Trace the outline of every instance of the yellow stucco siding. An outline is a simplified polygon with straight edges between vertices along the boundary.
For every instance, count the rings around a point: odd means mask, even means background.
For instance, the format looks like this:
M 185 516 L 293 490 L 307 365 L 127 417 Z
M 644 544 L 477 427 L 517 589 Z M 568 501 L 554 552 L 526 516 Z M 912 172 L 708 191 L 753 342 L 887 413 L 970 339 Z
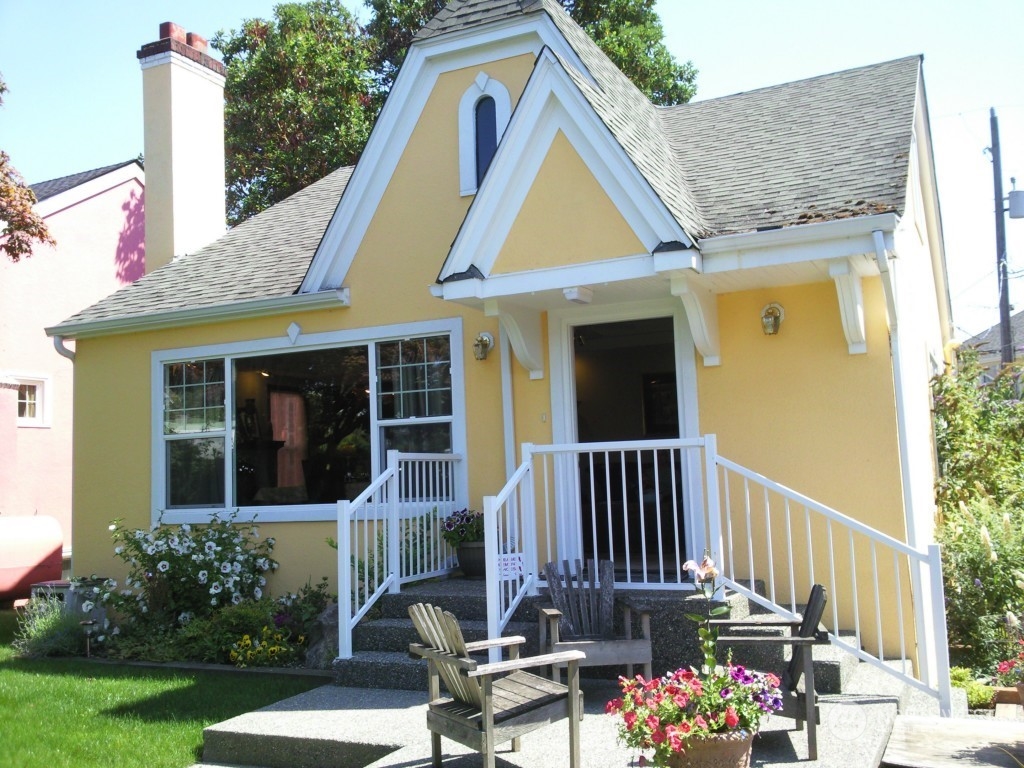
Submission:
M 562 131 L 558 131 L 540 169 L 491 270 L 491 274 L 504 274 L 604 260 L 645 252 L 644 247 L 624 218 Z
M 718 296 L 722 359 L 721 367 L 698 367 L 698 392 L 701 432 L 717 434 L 719 454 L 900 540 L 906 539 L 892 372 L 882 289 L 878 278 L 863 282 L 868 354 L 850 355 L 843 334 L 835 288 L 828 283 L 755 290 Z M 741 531 L 745 532 L 743 486 L 738 480 L 730 484 L 729 510 L 735 524 L 734 556 L 739 574 L 747 572 L 748 553 Z M 790 509 L 799 523 L 792 543 L 798 602 L 806 596 L 810 578 L 802 507 Z M 828 533 L 824 525 L 812 524 L 815 580 L 829 585 Z M 778 336 L 764 336 L 759 323 L 761 308 L 773 300 L 785 308 L 785 318 Z M 895 582 L 891 551 L 879 550 L 886 585 L 881 590 L 882 605 L 895 610 Z M 835 573 L 839 585 L 854 578 L 845 536 L 835 544 Z M 765 541 L 763 497 L 757 493 L 751 499 L 754 542 Z M 854 560 L 858 580 L 871 572 L 872 556 L 869 546 L 856 544 Z M 908 639 L 913 633 L 909 573 L 900 573 Z M 755 576 L 767 572 L 767 547 L 755 542 L 753 556 Z M 861 624 L 875 631 L 873 604 L 865 593 L 861 606 Z M 883 641 L 891 648 L 899 648 L 898 626 L 890 625 L 883 629 Z M 840 626 L 853 627 L 853 605 L 839 605 Z M 778 541 L 772 554 L 777 562 L 787 562 L 786 541 Z M 780 498 L 770 499 L 777 522 L 783 509 Z M 863 639 L 867 648 L 878 646 L 874 634 Z

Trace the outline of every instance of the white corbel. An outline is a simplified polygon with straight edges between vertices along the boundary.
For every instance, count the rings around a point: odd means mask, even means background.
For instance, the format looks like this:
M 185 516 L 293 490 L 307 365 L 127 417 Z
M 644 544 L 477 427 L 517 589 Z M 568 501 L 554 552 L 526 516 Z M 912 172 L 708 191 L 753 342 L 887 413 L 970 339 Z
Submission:
M 829 262 L 829 273 L 836 287 L 843 330 L 847 341 L 849 354 L 863 354 L 867 352 L 864 316 L 864 303 L 860 276 L 847 258 Z
M 516 358 L 527 370 L 531 379 L 542 379 L 544 375 L 541 324 L 540 312 L 499 302 L 495 299 L 487 299 L 484 303 L 484 315 L 490 317 L 497 317 L 501 327 L 509 339 Z
M 687 317 L 694 343 L 706 367 L 720 365 L 720 351 L 719 328 L 717 310 L 717 297 L 712 291 L 697 284 L 686 274 L 672 276 L 671 285 L 671 292 L 681 300 Z

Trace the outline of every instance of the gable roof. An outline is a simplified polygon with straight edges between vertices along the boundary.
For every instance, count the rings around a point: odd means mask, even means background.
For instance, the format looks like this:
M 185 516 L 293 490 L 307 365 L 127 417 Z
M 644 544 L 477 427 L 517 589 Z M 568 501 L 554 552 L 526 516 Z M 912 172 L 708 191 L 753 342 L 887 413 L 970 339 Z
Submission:
M 543 4 L 541 0 L 452 0 L 421 28 L 413 37 L 414 41 L 422 40 L 448 33 L 507 19 L 523 14 L 540 10 Z
M 52 330 L 58 333 L 74 333 L 77 326 L 128 316 L 158 315 L 182 310 L 233 304 L 292 295 L 300 283 L 311 258 L 352 172 L 352 167 L 343 167 L 230 230 L 224 236 L 193 254 L 181 256 L 68 319 Z
M 1001 352 L 1001 325 L 998 323 L 964 341 L 961 346 L 968 347 L 975 347 L 981 356 L 994 355 L 999 356 Z M 1017 358 L 1020 352 L 1024 352 L 1024 310 L 1011 316 L 1010 321 L 1011 335 L 1014 345 L 1014 353 Z
M 62 193 L 119 169 L 135 163 L 142 167 L 136 158 L 103 167 L 37 183 L 30 185 L 38 203 Z
M 701 102 L 662 109 L 663 122 L 678 164 L 687 171 L 688 179 L 715 234 L 730 234 L 888 212 L 903 213 L 922 56 L 910 57 Z

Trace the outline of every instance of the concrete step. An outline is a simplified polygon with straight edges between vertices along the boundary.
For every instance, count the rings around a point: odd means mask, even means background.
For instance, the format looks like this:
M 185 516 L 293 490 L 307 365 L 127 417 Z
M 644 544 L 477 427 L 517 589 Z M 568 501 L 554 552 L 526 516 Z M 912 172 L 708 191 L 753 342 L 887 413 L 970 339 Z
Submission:
M 372 689 L 326 686 L 212 726 L 204 730 L 203 763 L 196 766 L 229 766 L 233 768 L 396 768 L 430 764 L 430 745 L 425 723 L 425 680 L 419 691 Z M 895 720 L 902 687 L 882 671 L 862 663 L 848 682 L 851 693 L 819 697 L 820 723 L 817 727 L 819 760 L 807 761 L 807 730 L 796 731 L 792 720 L 771 716 L 755 740 L 751 766 L 766 768 L 782 768 L 798 763 L 805 768 L 878 768 Z M 583 681 L 585 713 L 581 726 L 582 768 L 623 768 L 636 756 L 616 739 L 616 718 L 604 714 L 604 703 L 619 692 L 612 681 Z M 512 753 L 506 744 L 499 748 L 499 764 L 515 768 L 563 768 L 568 762 L 566 731 L 564 721 L 528 734 L 522 740 L 522 752 Z M 444 765 L 459 768 L 480 765 L 480 758 L 454 742 L 443 740 Z
M 357 626 L 353 636 L 353 651 L 406 651 L 410 643 L 419 642 L 419 637 L 410 619 L 406 618 L 385 618 L 364 622 Z M 537 625 L 533 623 L 511 622 L 505 628 L 504 635 L 522 635 L 526 640 L 525 646 L 520 649 L 522 655 L 533 655 L 537 654 L 538 639 Z M 476 620 L 464 620 L 460 618 L 459 623 L 466 641 L 471 642 L 487 639 L 488 634 L 486 621 Z

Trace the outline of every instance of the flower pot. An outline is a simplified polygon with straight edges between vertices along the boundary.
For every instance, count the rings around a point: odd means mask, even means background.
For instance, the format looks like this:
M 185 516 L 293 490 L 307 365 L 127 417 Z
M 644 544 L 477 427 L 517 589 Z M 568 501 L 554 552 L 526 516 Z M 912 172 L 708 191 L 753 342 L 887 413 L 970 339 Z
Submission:
M 1016 688 L 1018 699 L 1018 703 L 1024 705 L 1024 683 L 1017 683 Z
M 458 545 L 457 552 L 458 563 L 465 577 L 469 579 L 486 579 L 486 567 L 485 542 L 479 541 L 477 542 L 463 542 Z
M 688 739 L 685 744 L 685 750 L 671 756 L 666 764 L 670 768 L 749 768 L 754 733 L 748 731 L 738 730 L 707 735 L 706 737 Z

